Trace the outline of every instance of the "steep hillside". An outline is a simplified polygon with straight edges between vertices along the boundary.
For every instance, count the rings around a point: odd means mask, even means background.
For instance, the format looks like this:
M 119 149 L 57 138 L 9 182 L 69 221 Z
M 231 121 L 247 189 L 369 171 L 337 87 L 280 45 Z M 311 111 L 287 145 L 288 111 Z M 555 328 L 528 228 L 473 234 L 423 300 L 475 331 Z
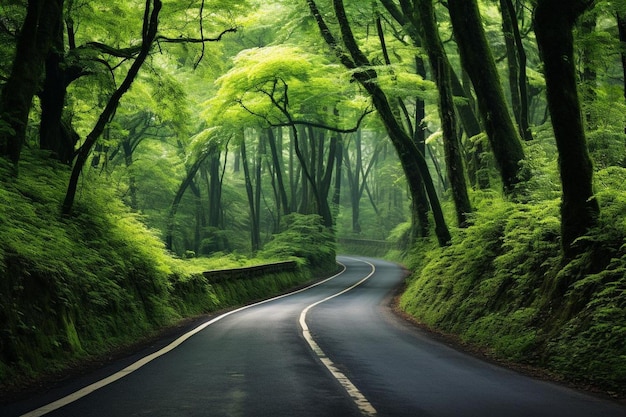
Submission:
M 596 186 L 603 213 L 599 227 L 577 243 L 587 248 L 583 254 L 568 262 L 563 261 L 559 251 L 559 199 L 521 204 L 488 199 L 476 214 L 473 227 L 457 232 L 452 246 L 446 248 L 418 247 L 409 258 L 414 270 L 407 289 L 401 300 L 401 307 L 421 322 L 433 328 L 459 335 L 463 341 L 489 348 L 499 357 L 547 369 L 579 384 L 591 384 L 622 396 L 626 393 L 626 255 L 626 169 L 611 167 L 597 173 Z
M 311 279 L 310 269 L 302 268 L 297 272 L 255 280 L 254 285 L 230 284 L 225 288 L 208 283 L 201 271 L 264 263 L 266 259 L 220 254 L 210 259 L 177 260 L 166 252 L 160 239 L 141 222 L 141 216 L 128 210 L 97 173 L 87 173 L 82 181 L 73 216 L 64 218 L 59 214 L 70 169 L 48 159 L 27 152 L 19 166 L 19 176 L 14 177 L 8 164 L 0 159 L 0 305 L 0 385 L 21 383 L 107 351 L 131 343 L 183 318 L 272 295 Z M 298 254 L 281 252 L 286 257 Z M 299 263 L 306 263 L 305 253 Z

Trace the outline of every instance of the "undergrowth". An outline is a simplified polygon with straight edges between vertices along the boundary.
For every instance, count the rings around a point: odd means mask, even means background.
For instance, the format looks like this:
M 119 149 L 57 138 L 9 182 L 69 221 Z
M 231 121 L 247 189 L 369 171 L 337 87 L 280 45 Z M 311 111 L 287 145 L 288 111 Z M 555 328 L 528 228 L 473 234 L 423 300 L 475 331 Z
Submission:
M 266 259 L 219 253 L 209 259 L 176 259 L 167 252 L 159 236 L 145 226 L 140 216 L 129 211 L 102 179 L 88 173 L 83 176 L 72 215 L 64 218 L 59 213 L 70 169 L 41 155 L 25 152 L 16 177 L 11 174 L 13 168 L 0 158 L 0 306 L 0 386 L 17 385 L 84 359 L 133 342 L 183 318 L 243 303 L 279 292 L 308 280 L 311 274 L 304 268 L 295 273 L 268 276 L 255 281 L 223 286 L 211 285 L 202 274 L 203 271 L 265 263 Z
M 578 241 L 588 250 L 569 262 L 564 262 L 560 252 L 559 198 L 555 198 L 521 204 L 492 198 L 477 199 L 478 208 L 471 227 L 456 231 L 453 244 L 445 249 L 424 242 L 406 258 L 414 272 L 400 302 L 402 308 L 428 326 L 459 335 L 464 341 L 489 348 L 499 357 L 548 369 L 578 383 L 594 385 L 621 395 L 626 394 L 626 236 L 626 169 L 611 167 L 599 172 L 596 177 L 597 196 L 603 213 L 598 228 Z

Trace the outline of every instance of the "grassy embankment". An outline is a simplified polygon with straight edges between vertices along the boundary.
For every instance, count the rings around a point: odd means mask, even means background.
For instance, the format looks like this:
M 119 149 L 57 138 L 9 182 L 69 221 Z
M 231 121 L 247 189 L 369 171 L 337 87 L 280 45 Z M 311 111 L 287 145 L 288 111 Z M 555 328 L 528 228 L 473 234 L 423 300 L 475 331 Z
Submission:
M 600 171 L 596 177 L 596 188 L 602 211 L 599 227 L 578 243 L 587 247 L 585 253 L 568 262 L 561 260 L 559 241 L 560 229 L 558 192 L 552 193 L 553 197 L 523 204 L 508 202 L 492 197 L 476 199 L 477 209 L 473 226 L 463 230 L 456 230 L 453 245 L 444 249 L 428 243 L 416 248 L 403 260 L 413 272 L 400 302 L 401 308 L 422 323 L 436 330 L 459 336 L 461 341 L 488 349 L 497 357 L 547 370 L 575 384 L 594 386 L 623 397 L 626 391 L 626 169 L 612 167 Z
M 33 155 L 25 155 L 20 165 L 18 178 L 12 177 L 7 163 L 0 163 L 0 386 L 16 385 L 134 342 L 184 318 L 236 305 L 275 294 L 310 280 L 314 274 L 305 264 L 334 265 L 334 248 L 315 242 L 300 241 L 301 245 L 290 241 L 299 228 L 309 228 L 305 234 L 309 240 L 320 238 L 319 228 L 306 218 L 295 219 L 290 230 L 280 236 L 256 259 L 232 255 L 223 255 L 208 259 L 181 260 L 171 257 L 156 234 L 144 226 L 139 216 L 128 211 L 111 190 L 102 184 L 102 178 L 83 177 L 73 216 L 64 219 L 59 215 L 69 172 L 66 167 Z M 245 266 L 293 257 L 302 265 L 297 272 L 220 284 L 210 284 L 201 273 L 207 270 Z M 307 245 L 318 252 L 306 252 Z M 328 250 L 321 254 L 320 247 Z

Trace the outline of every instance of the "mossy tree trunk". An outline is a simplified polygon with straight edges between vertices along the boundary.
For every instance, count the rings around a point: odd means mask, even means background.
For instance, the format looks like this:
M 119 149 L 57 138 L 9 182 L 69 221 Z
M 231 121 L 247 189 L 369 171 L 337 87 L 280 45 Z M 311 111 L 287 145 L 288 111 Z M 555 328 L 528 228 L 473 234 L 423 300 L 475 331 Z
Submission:
M 64 120 L 64 110 L 68 87 L 72 82 L 89 73 L 80 62 L 71 65 L 66 58 L 65 43 L 65 33 L 62 18 L 53 27 L 52 45 L 45 61 L 45 76 L 41 90 L 39 94 L 41 110 L 41 118 L 39 130 L 40 148 L 51 151 L 51 156 L 70 166 L 75 155 L 75 147 L 80 138 L 68 120 Z M 66 15 L 65 19 L 70 50 L 76 49 L 74 34 L 74 27 L 72 19 Z
M 63 9 L 63 0 L 28 0 L 27 13 L 18 37 L 15 56 L 10 74 L 0 96 L 0 155 L 7 157 L 15 164 L 19 161 L 22 148 L 25 142 L 29 114 L 34 96 L 41 87 L 45 59 L 48 55 L 58 26 L 62 23 Z
M 626 100 L 626 15 L 621 13 L 617 13 L 617 21 L 619 33 L 619 37 L 622 49 L 621 55 L 621 59 L 623 72 L 623 79 L 624 97 Z M 626 126 L 624 131 L 626 134 Z
M 419 29 L 423 26 L 417 12 L 421 0 L 400 0 L 399 6 L 392 0 L 380 0 L 381 3 L 390 14 L 406 31 L 417 48 L 422 48 L 422 36 Z M 473 138 L 483 131 L 471 104 L 473 100 L 471 93 L 464 88 L 455 72 L 450 68 L 449 75 L 453 96 L 467 99 L 453 103 L 464 131 L 468 138 Z M 470 156 L 467 169 L 472 185 L 484 189 L 490 188 L 488 175 L 480 175 L 485 172 L 483 159 L 484 148 L 481 143 L 477 143 Z M 419 74 L 426 78 L 423 61 L 419 57 L 417 66 Z M 419 149 L 422 154 L 426 153 L 425 145 L 422 140 L 421 148 L 418 144 Z M 421 121 L 426 114 L 422 113 L 415 119 Z M 424 133 L 423 129 L 416 129 L 416 133 Z
M 420 25 L 423 42 L 430 60 L 431 68 L 439 94 L 439 112 L 443 137 L 446 166 L 446 172 L 449 180 L 456 212 L 457 223 L 459 227 L 468 227 L 468 215 L 473 211 L 471 205 L 468 194 L 465 169 L 460 148 L 460 141 L 457 134 L 457 124 L 450 78 L 452 72 L 452 68 L 439 35 L 432 0 L 419 0 L 417 4 L 417 9 L 422 25 Z
M 425 108 L 426 104 L 424 98 L 415 96 L 415 109 L 414 118 L 409 112 L 409 110 L 402 98 L 397 98 L 396 102 L 399 109 L 393 109 L 398 113 L 400 117 L 404 116 L 404 121 L 416 147 L 421 154 L 425 156 L 426 150 L 426 130 L 424 121 L 426 114 Z M 426 238 L 430 235 L 429 218 L 430 207 L 426 190 L 422 180 L 422 185 L 416 188 L 417 194 L 412 195 L 413 212 L 413 217 L 416 221 L 412 229 L 413 239 L 418 238 Z M 417 48 L 421 48 L 421 38 L 417 35 L 416 26 L 407 26 L 408 20 L 392 0 L 382 0 L 381 2 L 398 23 L 407 28 L 410 36 L 414 44 Z M 390 56 L 387 48 L 382 24 L 382 20 L 379 15 L 376 20 L 376 24 L 379 38 L 384 58 L 387 65 L 391 66 Z M 415 57 L 415 63 L 416 73 L 424 79 L 427 79 L 426 66 L 424 60 L 418 53 Z
M 547 99 L 559 155 L 559 165 L 562 187 L 561 223 L 562 247 L 566 257 L 574 256 L 581 249 L 574 246 L 575 240 L 583 235 L 596 225 L 599 214 L 599 206 L 592 189 L 593 169 L 586 142 L 577 89 L 577 82 L 574 64 L 574 43 L 572 31 L 577 19 L 594 1 L 579 0 L 570 2 L 565 5 L 561 0 L 540 0 L 537 4 L 534 20 L 535 30 L 540 51 L 543 60 L 547 91 Z
M 493 56 L 486 39 L 481 17 L 476 0 L 449 0 L 448 5 L 451 22 L 460 54 L 462 63 L 472 82 L 477 98 L 479 108 L 501 178 L 505 193 L 511 195 L 515 193 L 518 184 L 525 181 L 526 175 L 522 169 L 521 163 L 525 157 L 520 137 L 510 116 Z
M 500 0 L 500 5 L 502 17 L 509 72 L 509 82 L 512 100 L 512 107 L 521 137 L 526 141 L 534 139 L 530 128 L 529 115 L 528 83 L 527 74 L 527 57 L 524 49 L 515 7 L 512 0 Z
M 418 189 L 418 194 L 413 195 L 416 214 L 418 220 L 416 233 L 418 237 L 425 238 L 429 236 L 429 226 L 430 222 L 429 217 L 430 207 L 427 194 L 423 180 L 421 185 Z M 426 128 L 424 120 L 426 116 L 426 104 L 424 99 L 417 97 L 415 99 L 415 125 L 413 135 L 413 140 L 420 154 L 425 155 L 426 151 Z M 420 56 L 416 55 L 416 73 L 426 79 L 426 66 L 424 61 Z

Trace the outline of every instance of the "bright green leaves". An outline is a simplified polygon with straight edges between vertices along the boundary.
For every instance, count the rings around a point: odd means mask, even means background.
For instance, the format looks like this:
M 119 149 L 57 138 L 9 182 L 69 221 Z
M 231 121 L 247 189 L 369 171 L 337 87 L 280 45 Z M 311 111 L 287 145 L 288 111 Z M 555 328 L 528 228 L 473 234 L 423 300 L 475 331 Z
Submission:
M 297 47 L 289 46 L 272 46 L 244 50 L 233 59 L 234 67 L 216 81 L 219 89 L 215 98 L 206 103 L 208 107 L 206 113 L 210 122 L 239 127 L 249 126 L 286 124 L 293 120 L 306 120 L 321 123 L 336 123 L 332 115 L 334 110 L 341 106 L 362 111 L 365 103 L 350 88 L 349 75 L 339 67 L 329 63 L 322 57 L 310 54 Z

